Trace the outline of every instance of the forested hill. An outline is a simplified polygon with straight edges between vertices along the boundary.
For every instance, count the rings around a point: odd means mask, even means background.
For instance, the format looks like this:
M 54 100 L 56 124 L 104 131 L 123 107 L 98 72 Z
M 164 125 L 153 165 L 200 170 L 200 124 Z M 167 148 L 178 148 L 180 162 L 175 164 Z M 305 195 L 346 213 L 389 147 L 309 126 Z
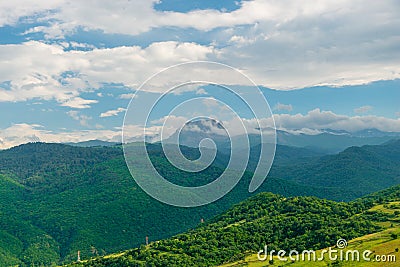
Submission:
M 132 178 L 127 168 L 120 147 L 96 147 L 92 148 L 74 147 L 58 144 L 31 143 L 0 152 L 0 181 L 1 185 L 0 208 L 0 266 L 17 265 L 25 266 L 58 264 L 76 259 L 77 250 L 81 251 L 82 258 L 88 258 L 138 246 L 144 242 L 146 235 L 152 240 L 163 239 L 195 227 L 200 223 L 201 219 L 209 219 L 250 196 L 247 189 L 251 178 L 251 173 L 246 173 L 235 189 L 222 199 L 210 205 L 194 209 L 177 208 L 163 204 L 151 198 L 139 188 Z M 168 165 L 165 158 L 159 152 L 159 147 L 154 145 L 149 147 L 149 151 L 160 172 L 168 176 L 171 181 L 189 186 L 213 179 L 222 171 L 218 167 L 213 166 L 194 176 L 175 169 Z M 270 177 L 264 184 L 262 190 L 287 195 L 310 195 L 314 194 L 334 196 L 347 194 L 346 190 L 314 188 L 280 180 Z M 191 153 L 197 153 L 194 149 L 184 148 Z
M 400 183 L 400 140 L 397 139 L 382 145 L 370 145 L 359 147 L 351 147 L 337 154 L 313 158 L 299 163 L 275 165 L 270 174 L 271 176 L 302 184 L 309 184 L 318 187 L 352 188 L 359 193 L 358 197 L 396 185 Z
M 121 149 L 116 147 L 101 147 L 95 148 L 75 147 L 67 145 L 52 143 L 29 143 L 6 150 L 0 151 L 0 172 L 14 177 L 16 181 L 28 187 L 38 190 L 53 190 L 58 189 L 58 191 L 65 189 L 64 187 L 71 187 L 79 183 L 73 175 L 87 173 L 99 163 L 118 157 L 120 158 L 122 154 Z
M 75 147 L 59 144 L 32 143 L 24 145 L 0 152 L 0 266 L 18 265 L 22 266 L 62 264 L 75 260 L 77 251 L 81 251 L 81 258 L 85 259 L 139 246 L 144 243 L 146 235 L 151 240 L 161 240 L 197 227 L 202 219 L 206 221 L 228 209 L 233 205 L 251 196 L 247 189 L 253 174 L 247 171 L 236 187 L 222 199 L 209 205 L 194 209 L 187 209 L 168 206 L 153 199 L 141 190 L 132 178 L 126 166 L 121 147 Z M 359 190 L 364 179 L 353 180 L 352 186 L 343 186 L 339 183 L 334 187 L 307 181 L 304 167 L 319 162 L 325 165 L 323 156 L 309 157 L 306 161 L 298 154 L 300 149 L 278 149 L 277 153 L 284 153 L 273 167 L 272 173 L 257 192 L 270 192 L 288 197 L 293 196 L 315 196 L 328 199 L 349 201 L 374 190 Z M 380 164 L 370 163 L 368 155 L 363 155 L 369 149 L 374 149 L 373 155 L 395 155 L 397 150 L 388 144 L 386 146 L 351 148 L 361 155 L 354 157 L 354 163 L 361 169 L 371 165 L 370 172 L 364 173 L 366 181 L 392 185 L 399 172 L 394 172 L 400 165 L 393 164 L 387 165 L 383 160 Z M 177 170 L 170 166 L 161 152 L 159 145 L 149 145 L 150 156 L 157 166 L 158 170 L 174 183 L 189 186 L 197 185 L 215 179 L 222 170 L 217 164 L 195 175 Z M 334 177 L 337 169 L 321 165 L 320 168 L 333 171 L 325 173 L 326 177 Z M 184 152 L 192 156 L 198 154 L 198 150 L 185 147 Z M 351 167 L 353 157 L 344 157 L 340 154 L 335 156 L 344 158 L 344 162 Z M 341 172 L 351 180 L 356 171 Z M 308 169 L 310 181 L 314 179 L 312 170 Z M 303 179 L 297 180 L 299 174 Z M 381 172 L 380 176 L 372 176 Z
M 315 250 L 335 245 L 337 240 L 341 238 L 348 240 L 361 236 L 379 231 L 384 228 L 380 222 L 393 219 L 390 227 L 398 227 L 397 214 L 387 214 L 376 211 L 371 211 L 373 206 L 390 201 L 400 201 L 400 185 L 389 189 L 349 203 L 337 202 L 320 199 L 313 197 L 292 197 L 288 198 L 270 193 L 261 193 L 241 203 L 234 206 L 226 212 L 203 225 L 186 233 L 177 235 L 171 238 L 154 242 L 149 245 L 105 257 L 93 259 L 70 265 L 70 267 L 109 266 L 216 266 L 224 263 L 238 261 L 253 253 L 256 253 L 266 245 L 271 249 L 289 251 L 293 249 L 300 251 L 311 249 Z

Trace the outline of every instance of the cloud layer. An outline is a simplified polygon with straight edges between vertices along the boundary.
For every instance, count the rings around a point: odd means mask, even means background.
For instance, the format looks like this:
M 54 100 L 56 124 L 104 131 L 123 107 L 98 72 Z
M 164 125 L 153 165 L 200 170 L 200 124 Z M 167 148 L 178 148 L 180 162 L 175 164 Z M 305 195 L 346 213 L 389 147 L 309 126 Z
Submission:
M 35 41 L 30 41 L 22 44 L 8 45 L 0 45 L 0 81 L 9 81 L 9 88 L 5 88 L 0 85 L 0 102 L 6 102 L 25 101 L 31 99 L 57 100 L 62 106 L 74 108 L 87 108 L 97 100 L 84 99 L 80 97 L 81 93 L 99 89 L 105 83 L 121 83 L 129 87 L 135 88 L 155 72 L 167 67 L 172 63 L 177 63 L 188 60 L 205 60 L 208 54 L 212 52 L 212 47 L 207 47 L 192 43 L 185 43 L 169 42 L 155 43 L 143 49 L 137 46 L 129 47 L 119 47 L 108 49 L 96 49 L 89 51 L 65 51 L 61 45 L 44 43 Z
M 174 64 L 191 61 L 217 61 L 238 68 L 258 85 L 281 90 L 296 89 L 321 85 L 334 87 L 370 83 L 374 81 L 400 79 L 400 6 L 397 0 L 371 0 L 253 0 L 240 2 L 238 9 L 229 12 L 213 9 L 191 11 L 186 13 L 171 11 L 157 11 L 154 7 L 158 0 L 74 1 L 66 0 L 38 1 L 18 0 L 0 2 L 0 27 L 5 26 L 22 32 L 17 37 L 24 41 L 7 43 L 7 37 L 0 43 L 0 103 L 8 103 L 35 101 L 56 102 L 63 114 L 77 121 L 76 125 L 87 127 L 112 120 L 125 109 L 120 102 L 103 103 L 111 99 L 102 91 L 108 85 L 120 85 L 125 88 L 137 89 L 147 78 L 161 70 Z M 352 131 L 368 128 L 375 128 L 385 131 L 400 131 L 399 120 L 370 115 L 380 108 L 366 101 L 350 108 L 349 114 L 341 115 L 318 109 L 306 112 L 320 105 L 307 108 L 302 114 L 292 114 L 295 106 L 279 103 L 273 109 L 287 114 L 274 115 L 278 128 L 293 131 L 303 130 L 314 133 L 321 129 L 328 128 Z M 11 121 L 3 123 L 0 133 L 0 145 L 6 147 L 28 141 L 64 141 L 119 138 L 118 129 L 83 131 L 69 129 L 61 133 L 50 132 L 37 123 L 21 118 L 16 125 Z M 236 78 L 217 71 L 209 71 L 210 76 L 220 78 L 230 85 L 240 83 Z M 122 101 L 133 96 L 132 92 L 119 92 L 117 98 Z M 166 88 L 155 84 L 148 88 L 151 92 L 160 93 Z M 87 111 L 98 105 L 103 110 L 87 115 Z M 203 78 L 206 72 L 194 70 L 193 74 Z M 96 33 L 96 42 L 84 36 Z M 202 95 L 207 93 L 203 88 L 197 88 L 197 94 Z M 148 130 L 156 134 L 160 126 L 155 126 Z M 248 126 L 254 128 L 254 122 L 248 120 Z M 160 37 L 163 31 L 173 33 Z M 188 91 L 182 90 L 175 93 L 182 95 Z M 141 127 L 132 125 L 134 132 Z M 271 121 L 265 120 L 265 125 L 271 125 Z
M 6 57 L 1 62 L 5 69 L 0 81 L 9 81 L 21 91 L 22 98 L 32 95 L 43 97 L 54 97 L 65 102 L 77 94 L 64 86 L 65 92 L 58 90 L 61 71 L 76 71 L 82 75 L 67 79 L 70 88 L 96 87 L 103 82 L 118 82 L 135 87 L 150 75 L 169 65 L 190 60 L 212 60 L 221 61 L 243 70 L 258 84 L 270 87 L 284 89 L 326 84 L 335 86 L 367 83 L 373 81 L 400 78 L 399 28 L 400 24 L 398 2 L 393 0 L 378 1 L 370 0 L 365 1 L 285 0 L 265 0 L 243 1 L 239 9 L 231 12 L 223 12 L 216 10 L 197 10 L 186 13 L 156 11 L 153 7 L 155 0 L 133 1 L 41 1 L 22 1 L 18 4 L 5 1 L 0 4 L 0 25 L 15 25 L 23 18 L 29 18 L 49 24 L 31 28 L 28 32 L 44 32 L 50 40 L 74 33 L 78 28 L 86 31 L 99 30 L 106 34 L 121 34 L 136 35 L 157 28 L 174 27 L 182 30 L 193 29 L 203 32 L 214 30 L 219 32 L 213 43 L 205 45 L 183 42 L 155 42 L 145 48 L 120 46 L 112 49 L 95 49 L 87 53 L 73 52 L 64 52 L 60 46 L 34 42 L 28 42 L 22 45 L 0 46 L 0 54 Z M 2 91 L 0 99 L 13 101 L 16 97 Z M 19 67 L 23 66 L 21 70 L 16 69 L 9 57 L 15 57 Z M 79 104 L 75 107 L 87 107 Z

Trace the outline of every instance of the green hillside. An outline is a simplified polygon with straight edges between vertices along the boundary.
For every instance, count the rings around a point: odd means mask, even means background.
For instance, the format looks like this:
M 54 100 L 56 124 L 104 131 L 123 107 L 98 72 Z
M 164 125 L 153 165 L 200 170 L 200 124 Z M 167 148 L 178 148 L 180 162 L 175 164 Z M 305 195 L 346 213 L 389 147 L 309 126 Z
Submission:
M 318 187 L 341 188 L 353 188 L 358 191 L 358 197 L 393 186 L 400 183 L 400 140 L 396 140 L 383 145 L 356 147 L 351 147 L 336 155 L 331 155 L 309 159 L 310 160 L 300 163 L 275 165 L 272 169 L 270 175 L 274 177 L 302 184 L 307 184 Z
M 269 257 L 264 261 L 259 260 L 257 254 L 248 255 L 242 260 L 221 265 L 221 267 L 232 267 L 247 266 L 251 267 L 270 266 L 291 266 L 296 267 L 319 266 L 341 266 L 345 267 L 360 266 L 374 266 L 378 267 L 395 266 L 399 266 L 400 256 L 399 250 L 400 248 L 400 201 L 388 202 L 374 206 L 366 212 L 367 216 L 375 216 L 375 224 L 380 226 L 384 230 L 369 234 L 350 240 L 345 248 L 342 250 L 345 256 L 340 261 L 339 254 L 337 260 L 333 260 L 329 258 L 328 254 L 323 254 L 323 249 L 316 250 L 316 259 L 305 257 L 293 261 L 289 259 L 285 261 L 280 260 L 276 255 L 271 258 Z M 372 252 L 368 260 L 363 259 L 362 253 L 367 250 Z M 358 257 L 345 253 L 356 250 L 360 253 Z M 340 250 L 334 245 L 332 249 Z M 330 248 L 324 248 L 325 251 Z M 324 255 L 323 259 L 320 255 Z M 397 187 L 398 193 L 400 192 Z
M 247 172 L 236 188 L 224 198 L 217 202 L 207 206 L 194 209 L 187 209 L 168 206 L 156 201 L 143 192 L 135 183 L 129 173 L 122 155 L 122 150 L 117 147 L 98 147 L 94 148 L 72 147 L 67 145 L 35 143 L 21 146 L 0 152 L 1 191 L 1 206 L 0 263 L 27 266 L 34 264 L 54 265 L 76 259 L 76 254 L 79 249 L 83 259 L 134 247 L 144 243 L 146 235 L 152 240 L 163 239 L 198 226 L 202 218 L 206 220 L 226 210 L 233 204 L 245 199 L 251 195 L 246 191 L 252 174 Z M 151 154 L 160 171 L 176 183 L 186 185 L 195 185 L 211 179 L 222 170 L 214 166 L 195 176 L 177 170 L 168 165 L 157 147 L 150 147 Z M 299 195 L 326 194 L 331 196 L 342 195 L 345 191 L 319 189 L 271 178 L 263 186 L 262 190 L 288 195 Z
M 259 262 L 254 254 L 267 245 L 272 250 L 316 250 L 335 245 L 338 239 L 351 240 L 350 247 L 368 248 L 377 253 L 398 253 L 394 250 L 400 245 L 397 239 L 399 232 L 400 206 L 398 197 L 396 202 L 387 202 L 400 193 L 400 185 L 374 195 L 348 203 L 330 201 L 311 197 L 292 197 L 288 198 L 270 193 L 261 193 L 233 207 L 226 212 L 193 230 L 170 238 L 154 242 L 148 245 L 116 254 L 68 265 L 72 267 L 105 266 L 215 266 L 223 264 L 227 266 L 268 266 L 269 262 Z M 299 262 L 300 266 L 314 266 L 309 263 Z M 388 249 L 384 251 L 382 247 L 383 242 Z M 275 262 L 277 266 L 283 265 Z
M 41 265 L 53 265 L 70 262 L 76 259 L 77 250 L 81 251 L 81 258 L 85 259 L 124 250 L 144 244 L 146 235 L 151 240 L 161 240 L 198 227 L 202 218 L 206 221 L 227 210 L 234 204 L 244 200 L 251 196 L 247 190 L 252 174 L 247 172 L 236 187 L 221 200 L 206 206 L 193 209 L 179 208 L 165 205 L 151 198 L 140 189 L 132 178 L 126 166 L 120 147 L 74 147 L 58 144 L 33 143 L 0 152 L 0 204 L 0 267 L 15 264 L 22 266 Z M 367 192 L 358 190 L 361 180 L 351 186 L 333 187 L 288 179 L 275 171 L 257 192 L 270 192 L 286 196 L 315 196 L 328 199 L 349 201 Z M 203 184 L 214 179 L 222 170 L 218 163 L 195 175 L 175 169 L 168 163 L 157 145 L 149 145 L 150 154 L 159 171 L 174 183 L 190 186 Z M 286 149 L 281 156 L 280 163 L 272 167 L 276 170 L 283 168 L 290 170 L 290 162 L 297 166 L 300 157 L 289 153 L 299 153 L 299 149 Z M 185 155 L 195 158 L 198 153 L 197 149 L 183 148 Z M 389 148 L 394 155 L 397 150 L 389 146 L 381 146 L 379 154 L 389 154 Z M 384 176 L 378 182 L 389 185 L 395 181 L 390 176 Z M 356 164 L 370 164 L 367 160 Z M 318 161 L 320 156 L 307 161 Z M 374 180 L 372 176 L 365 176 L 370 181 Z M 360 153 L 364 153 L 364 146 Z M 314 179 L 310 173 L 310 180 Z

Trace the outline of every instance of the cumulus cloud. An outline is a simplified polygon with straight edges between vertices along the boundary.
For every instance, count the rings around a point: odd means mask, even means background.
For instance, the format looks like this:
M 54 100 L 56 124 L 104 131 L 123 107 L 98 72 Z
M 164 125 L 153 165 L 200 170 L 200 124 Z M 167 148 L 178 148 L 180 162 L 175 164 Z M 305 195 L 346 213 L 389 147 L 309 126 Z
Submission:
M 247 133 L 259 133 L 258 127 L 264 128 L 269 134 L 274 125 L 275 120 L 276 129 L 286 131 L 295 134 L 303 133 L 308 134 L 316 134 L 321 133 L 324 129 L 343 130 L 354 132 L 366 129 L 375 128 L 382 131 L 391 132 L 400 132 L 400 118 L 394 119 L 377 116 L 349 116 L 336 114 L 331 111 L 322 111 L 319 109 L 314 109 L 305 114 L 274 114 L 273 118 L 263 118 L 257 122 L 255 119 L 239 119 L 235 118 L 228 120 L 222 120 L 221 123 L 231 136 L 235 136 Z M 117 128 L 114 130 L 97 130 L 75 131 L 55 132 L 47 130 L 42 125 L 22 123 L 24 124 L 17 124 L 5 129 L 0 129 L 0 150 L 23 143 L 40 141 L 45 142 L 75 142 L 91 140 L 95 139 L 121 142 L 121 129 Z M 153 120 L 146 128 L 146 140 L 157 141 L 162 137 L 164 139 L 169 137 L 188 122 L 188 118 L 181 116 L 166 116 L 157 120 Z M 143 126 L 137 125 L 125 125 L 125 141 L 142 140 L 144 131 Z M 77 120 L 83 119 L 75 110 L 67 114 Z M 217 127 L 208 127 L 216 134 L 221 134 L 221 130 Z
M 361 114 L 366 113 L 372 110 L 373 108 L 372 106 L 366 105 L 367 106 L 362 106 L 354 109 L 354 112 L 358 114 Z
M 382 7 L 396 7 L 396 1 L 382 1 L 378 4 L 374 1 L 367 2 L 359 0 L 350 2 L 343 0 L 335 1 L 313 0 L 284 0 L 280 1 L 270 0 L 264 0 L 242 1 L 239 9 L 229 12 L 223 12 L 211 9 L 205 10 L 196 10 L 185 13 L 169 11 L 165 12 L 155 10 L 154 5 L 159 0 L 126 1 L 122 0 L 108 1 L 69 1 L 65 0 L 51 1 L 45 1 L 39 0 L 34 3 L 24 0 L 20 0 L 15 3 L 2 3 L 0 7 L 2 20 L 0 25 L 15 24 L 21 17 L 37 15 L 41 20 L 48 20 L 53 22 L 48 26 L 42 26 L 36 27 L 36 31 L 47 31 L 50 37 L 57 37 L 60 32 L 69 32 L 76 28 L 81 27 L 85 29 L 101 30 L 106 33 L 137 34 L 148 31 L 154 28 L 166 27 L 194 28 L 199 30 L 208 31 L 216 28 L 250 24 L 262 22 L 278 25 L 295 20 L 300 17 L 312 18 L 321 15 L 332 16 L 336 13 L 358 13 L 356 9 L 361 6 L 370 11 L 375 11 Z M 240 36 L 235 39 L 242 39 Z
M 20 18 L 34 16 L 34 20 L 47 21 L 49 25 L 35 27 L 30 32 L 45 32 L 50 39 L 74 32 L 76 28 L 87 30 L 100 30 L 106 33 L 137 34 L 156 28 L 173 26 L 182 29 L 193 28 L 204 31 L 217 30 L 220 34 L 212 45 L 201 45 L 193 43 L 165 42 L 155 42 L 145 48 L 124 46 L 107 49 L 95 49 L 91 45 L 74 42 L 51 45 L 32 41 L 21 45 L 4 45 L 0 47 L 0 81 L 12 81 L 12 91 L 0 90 L 0 101 L 20 101 L 34 97 L 55 99 L 66 104 L 70 98 L 79 96 L 79 91 L 89 88 L 96 89 L 104 82 L 122 83 L 131 87 L 137 86 L 152 74 L 172 64 L 193 60 L 208 60 L 221 61 L 241 69 L 258 84 L 279 89 L 290 89 L 316 85 L 330 85 L 337 86 L 368 83 L 374 81 L 400 78 L 400 55 L 397 48 L 400 38 L 398 31 L 400 24 L 398 17 L 399 7 L 396 1 L 362 1 L 284 0 L 280 1 L 270 0 L 243 1 L 239 9 L 231 12 L 223 12 L 216 10 L 197 10 L 186 13 L 156 11 L 153 7 L 155 0 L 133 1 L 38 1 L 34 2 L 21 0 L 17 3 L 4 1 L 0 3 L 0 25 L 16 25 Z M 59 79 L 62 71 L 74 71 L 80 75 Z M 64 51 L 65 46 L 87 49 L 91 51 Z
M 19 44 L 0 44 L 0 102 L 13 102 L 31 100 L 55 100 L 62 106 L 78 109 L 89 108 L 99 101 L 82 96 L 101 88 L 106 84 L 120 84 L 135 89 L 150 76 L 173 64 L 197 60 L 208 60 L 222 62 L 239 68 L 257 84 L 276 89 L 292 89 L 318 85 L 338 86 L 368 83 L 374 81 L 400 78 L 400 54 L 398 49 L 400 21 L 399 17 L 400 7 L 396 0 L 378 1 L 371 0 L 337 1 L 313 0 L 257 0 L 241 2 L 239 9 L 229 12 L 214 10 L 197 10 L 186 13 L 156 11 L 153 6 L 157 0 L 129 1 L 70 1 L 64 0 L 42 1 L 17 0 L 0 2 L 0 26 L 9 25 L 18 26 L 21 21 L 40 25 L 27 30 L 25 34 L 44 33 L 47 41 L 29 41 Z M 351 117 L 317 109 L 305 114 L 276 114 L 275 118 L 278 126 L 289 131 L 317 131 L 324 128 L 355 130 L 366 128 L 375 128 L 385 131 L 398 131 L 398 120 L 372 116 L 363 116 L 371 107 L 365 106 L 354 110 L 359 116 Z M 92 45 L 73 41 L 59 40 L 79 29 L 85 31 L 95 30 L 103 33 L 136 35 L 162 27 L 172 27 L 179 30 L 196 29 L 214 37 L 211 44 L 169 41 L 151 43 L 145 47 L 135 46 L 118 46 L 110 48 L 97 48 Z M 170 82 L 184 74 L 195 74 L 201 80 L 222 80 L 224 84 L 243 84 L 239 76 L 219 71 L 201 70 L 192 73 L 180 70 L 146 89 L 152 92 L 163 92 Z M 30 134 L 22 135 L 21 140 L 53 140 L 53 132 L 49 133 L 39 126 L 19 124 L 7 131 L 7 136 L 0 135 L 0 144 L 13 142 L 12 130 L 26 129 Z M 69 115 L 85 125 L 89 120 L 75 111 Z M 279 103 L 275 110 L 292 111 L 293 106 Z M 117 109 L 102 113 L 103 117 L 114 116 L 123 111 Z M 198 94 L 206 94 L 204 89 L 187 88 Z M 250 129 L 256 127 L 253 121 L 245 121 Z M 118 97 L 124 99 L 132 98 L 132 94 L 123 94 Z M 266 119 L 262 122 L 272 127 L 272 119 Z M 72 138 L 69 133 L 64 133 L 63 137 Z M 234 125 L 239 122 L 225 122 Z M 156 126 L 152 131 L 157 132 Z
M 28 1 L 21 0 L 13 3 L 2 3 L 0 7 L 2 20 L 0 25 L 15 24 L 21 17 L 37 15 L 41 20 L 48 20 L 52 22 L 49 26 L 37 26 L 30 30 L 34 32 L 44 31 L 48 38 L 59 38 L 66 34 L 70 33 L 79 26 L 85 29 L 101 30 L 107 33 L 117 33 L 134 35 L 148 31 L 153 28 L 173 26 L 171 27 L 193 28 L 206 31 L 221 27 L 227 27 L 253 23 L 257 21 L 284 21 L 303 14 L 307 15 L 321 12 L 334 5 L 328 1 L 321 1 L 317 4 L 312 1 L 269 1 L 262 0 L 252 1 L 245 1 L 241 3 L 241 8 L 232 12 L 223 12 L 216 10 L 197 10 L 186 13 L 174 12 L 164 12 L 156 11 L 153 7 L 157 0 L 127 1 L 119 0 L 111 1 L 71 1 L 63 0 L 46 2 L 39 0 L 33 4 Z M 288 13 L 287 8 L 290 3 L 295 7 Z
M 60 105 L 75 108 L 87 108 L 98 100 L 90 100 L 79 97 L 81 93 L 95 90 L 99 88 L 105 83 L 122 83 L 131 87 L 137 86 L 151 75 L 173 63 L 189 60 L 199 60 L 206 59 L 208 53 L 212 52 L 213 48 L 192 43 L 184 43 L 170 42 L 154 43 L 143 49 L 137 46 L 127 47 L 119 47 L 107 49 L 96 49 L 89 51 L 64 51 L 62 46 L 54 44 L 47 44 L 35 41 L 30 41 L 22 44 L 0 45 L 0 82 L 9 81 L 10 88 L 0 88 L 0 102 L 23 101 L 34 98 L 59 101 Z
M 206 90 L 203 88 L 199 88 L 198 90 L 197 88 L 196 95 L 207 95 L 208 94 Z
M 101 130 L 79 131 L 75 131 L 55 132 L 47 130 L 42 125 L 21 123 L 23 124 L 15 124 L 7 128 L 0 130 L 0 149 L 6 149 L 21 144 L 31 142 L 53 142 L 57 143 L 86 141 L 95 139 L 100 140 L 106 140 L 120 142 L 121 140 L 121 132 L 117 130 Z
M 79 121 L 80 125 L 87 127 L 89 127 L 89 120 L 93 119 L 89 116 L 84 115 L 79 113 L 78 111 L 72 110 L 70 112 L 69 110 L 66 114 L 72 118 L 77 121 Z
M 51 10 L 58 8 L 62 5 L 65 4 L 65 0 L 57 0 L 51 1 L 39 0 L 35 1 L 25 0 L 19 0 L 15 1 L 0 1 L 0 26 L 9 25 L 13 25 L 17 23 L 21 18 L 25 17 L 29 17 L 35 15 L 35 14 L 41 17 L 46 16 L 46 11 Z
M 250 25 L 239 27 L 232 27 L 226 30 L 221 30 L 221 38 L 217 41 L 222 47 L 219 53 L 220 59 L 241 69 L 247 74 L 258 84 L 278 89 L 292 89 L 318 85 L 330 85 L 337 86 L 363 84 L 378 80 L 387 80 L 400 78 L 400 69 L 397 63 L 400 59 L 400 55 L 395 48 L 400 40 L 400 36 L 396 28 L 400 27 L 400 20 L 396 17 L 400 7 L 393 1 L 369 1 L 365 2 L 355 1 L 258 1 L 265 4 L 258 7 L 265 13 L 275 13 L 277 17 L 272 16 L 270 20 L 260 20 Z M 267 4 L 270 4 L 269 10 L 265 9 Z M 226 42 L 234 44 L 227 46 Z
M 274 114 L 273 118 L 263 118 L 258 121 L 254 119 L 248 119 L 242 118 L 240 119 L 234 118 L 227 120 L 222 120 L 222 123 L 229 131 L 232 136 L 244 134 L 243 129 L 241 124 L 243 124 L 247 133 L 259 133 L 258 127 L 267 130 L 275 127 L 278 130 L 283 130 L 295 134 L 303 133 L 308 134 L 317 134 L 326 129 L 341 130 L 345 130 L 349 132 L 353 132 L 373 128 L 387 132 L 400 132 L 400 118 L 394 119 L 378 116 L 367 115 L 365 116 L 350 116 L 337 114 L 331 111 L 322 111 L 319 109 L 314 109 L 305 114 L 297 114 L 293 115 L 287 114 Z M 188 120 L 183 117 L 179 117 L 174 124 L 176 128 L 180 127 Z
M 394 119 L 377 116 L 368 115 L 366 116 L 351 116 L 336 114 L 331 111 L 322 111 L 319 109 L 315 109 L 305 114 L 297 114 L 293 115 L 285 114 L 275 114 L 274 117 L 276 125 L 278 129 L 300 129 L 304 128 L 313 129 L 324 129 L 345 130 L 351 132 L 372 128 L 375 128 L 382 131 L 396 132 L 400 132 L 400 119 Z M 271 126 L 270 122 L 268 120 L 263 122 L 265 126 Z
M 244 36 L 234 35 L 229 39 L 229 43 L 233 43 L 237 45 L 238 46 L 242 46 L 251 44 L 256 42 L 258 38 L 249 38 Z M 258 37 L 262 37 L 261 35 Z
M 115 110 L 110 110 L 106 112 L 100 114 L 101 119 L 102 118 L 107 117 L 117 116 L 119 113 L 124 112 L 127 110 L 124 108 L 119 108 Z
M 287 104 L 277 103 L 273 109 L 275 111 L 289 111 L 289 112 L 293 110 L 293 108 L 291 104 Z
M 136 95 L 133 93 L 126 93 L 128 94 L 123 94 L 119 95 L 119 97 L 117 98 L 124 99 L 131 99 Z
M 263 118 L 258 121 L 254 119 L 236 118 L 232 118 L 220 121 L 225 128 L 229 130 L 230 135 L 234 136 L 246 133 L 259 133 L 258 127 L 266 130 L 274 128 L 296 134 L 300 133 L 311 134 L 321 133 L 324 129 L 345 130 L 350 132 L 354 132 L 366 129 L 375 128 L 382 131 L 391 132 L 400 132 L 400 118 L 396 119 L 392 119 L 383 117 L 370 115 L 366 116 L 350 116 L 337 114 L 331 111 L 322 111 L 319 109 L 314 109 L 305 114 L 297 114 L 293 115 L 287 114 L 275 114 L 269 118 Z M 183 116 L 171 116 L 156 120 L 151 123 L 162 126 L 164 122 L 168 120 L 168 129 L 166 129 L 167 137 L 185 124 L 189 119 Z M 215 127 L 216 135 L 221 130 Z
M 165 139 L 169 137 L 179 129 L 183 127 L 188 121 L 188 118 L 187 118 L 183 116 L 169 115 L 170 116 L 165 116 L 159 119 L 151 121 L 149 126 L 146 128 L 146 132 L 152 133 L 157 135 L 158 139 Z
M 61 106 L 71 107 L 72 108 L 81 109 L 90 108 L 90 104 L 97 103 L 99 102 L 96 100 L 91 100 L 83 99 L 79 97 L 75 97 L 73 98 L 68 100 L 62 103 L 61 102 Z

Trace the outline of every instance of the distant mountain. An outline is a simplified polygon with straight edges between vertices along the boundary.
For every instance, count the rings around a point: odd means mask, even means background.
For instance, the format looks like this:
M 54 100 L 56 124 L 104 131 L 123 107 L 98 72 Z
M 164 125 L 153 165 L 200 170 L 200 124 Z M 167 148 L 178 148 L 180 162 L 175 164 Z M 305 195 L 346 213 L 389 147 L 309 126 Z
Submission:
M 351 147 L 335 155 L 329 155 L 309 160 L 306 162 L 276 166 L 271 171 L 271 176 L 289 180 L 298 183 L 316 186 L 348 188 L 353 188 L 363 194 L 374 192 L 400 183 L 400 140 L 396 140 L 382 145 L 370 145 L 359 147 Z
M 307 148 L 299 147 L 294 147 L 283 145 L 277 144 L 276 149 L 274 160 L 274 165 L 290 164 L 294 164 L 296 162 L 303 162 L 313 160 L 327 154 L 319 151 Z M 251 156 L 250 162 L 255 162 L 258 158 L 259 153 L 261 145 L 257 145 L 251 148 L 253 153 Z M 251 171 L 254 169 L 250 168 L 249 170 Z
M 318 134 L 292 133 L 286 131 L 278 130 L 276 132 L 277 144 L 292 147 L 305 148 L 321 154 L 334 154 L 342 151 L 347 148 L 352 146 L 375 145 L 379 145 L 394 139 L 400 139 L 400 133 L 385 132 L 381 132 L 378 130 L 369 130 L 352 133 L 345 131 L 338 131 L 327 129 Z M 255 134 L 248 135 L 251 146 L 257 146 L 260 142 L 260 136 Z M 238 138 L 237 136 L 232 138 Z
M 72 142 L 68 143 L 64 143 L 64 144 L 73 146 L 84 147 L 88 147 L 105 146 L 114 146 L 119 144 L 121 143 L 105 141 L 101 140 L 88 140 L 90 141 L 85 141 L 73 143 Z
M 370 137 L 391 137 L 396 138 L 396 137 L 400 138 L 400 132 L 386 132 L 373 128 L 369 128 L 371 129 L 366 129 L 358 131 L 353 132 L 349 132 L 344 130 L 324 129 L 321 130 L 321 133 L 324 133 L 338 135 L 345 135 L 355 137 L 363 137 L 361 138 Z
M 400 137 L 400 133 L 386 133 L 377 131 L 365 132 L 347 133 L 343 131 L 337 132 L 330 132 L 326 131 L 322 133 L 314 135 L 302 134 L 293 134 L 283 131 L 277 131 L 277 140 L 278 144 L 297 147 L 304 147 L 326 153 L 337 153 L 347 148 L 352 146 L 375 145 L 382 144 L 397 137 Z
M 323 129 L 317 134 L 309 134 L 298 131 L 294 133 L 281 130 L 276 131 L 277 144 L 286 146 L 306 148 L 322 154 L 332 154 L 337 153 L 351 146 L 376 145 L 382 144 L 396 138 L 400 138 L 400 133 L 396 132 L 383 132 L 376 129 L 368 129 L 352 133 L 342 130 Z M 198 120 L 187 123 L 180 132 L 176 132 L 164 141 L 167 143 L 178 143 L 185 146 L 194 147 L 198 147 L 201 140 L 207 138 L 213 139 L 219 150 L 226 154 L 230 152 L 230 140 L 221 123 L 211 120 Z M 255 146 L 261 143 L 260 136 L 256 134 L 248 134 L 248 138 L 251 146 Z M 244 139 L 244 136 L 232 136 L 232 140 Z M 243 149 L 245 147 L 245 142 L 239 142 Z
M 198 120 L 190 121 L 184 125 L 180 131 L 178 130 L 167 139 L 163 142 L 168 143 L 179 144 L 183 146 L 194 147 L 198 147 L 202 139 L 208 138 L 212 139 L 218 146 L 223 143 L 229 142 L 229 137 L 227 133 L 224 129 L 221 123 L 211 119 L 200 119 Z
M 400 133 L 398 132 L 384 132 L 377 129 L 371 128 L 372 129 L 367 129 L 359 131 L 352 133 L 352 136 L 361 137 L 387 137 L 400 138 Z

